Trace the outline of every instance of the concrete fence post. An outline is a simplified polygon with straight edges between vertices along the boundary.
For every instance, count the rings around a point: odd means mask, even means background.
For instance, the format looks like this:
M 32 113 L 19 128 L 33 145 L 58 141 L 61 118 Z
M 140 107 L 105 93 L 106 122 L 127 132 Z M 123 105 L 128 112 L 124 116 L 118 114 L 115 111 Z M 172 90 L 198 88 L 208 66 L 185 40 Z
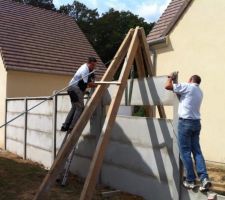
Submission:
M 7 139 L 7 124 L 4 128 L 4 150 L 8 149 L 7 148 L 7 143 L 6 145 Z M 6 97 L 5 104 L 5 124 L 7 121 L 7 115 L 8 105 L 8 101 Z
M 56 94 L 53 98 L 53 105 L 52 120 L 53 125 L 52 126 L 53 130 L 52 131 L 53 136 L 52 139 L 52 163 L 55 160 L 56 156 L 56 139 L 57 123 L 57 96 Z M 53 95 L 57 93 L 57 91 L 55 91 L 54 90 Z
M 28 115 L 27 110 L 28 109 L 27 106 L 27 97 L 25 97 L 24 102 L 24 110 L 25 114 L 24 115 L 24 142 L 23 144 L 24 146 L 23 159 L 26 159 L 27 157 L 27 119 Z

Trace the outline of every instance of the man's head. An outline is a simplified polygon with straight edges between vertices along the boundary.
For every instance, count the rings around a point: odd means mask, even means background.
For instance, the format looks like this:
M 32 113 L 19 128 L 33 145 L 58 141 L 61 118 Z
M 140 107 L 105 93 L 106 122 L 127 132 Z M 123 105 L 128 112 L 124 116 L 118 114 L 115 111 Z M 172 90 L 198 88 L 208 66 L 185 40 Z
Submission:
M 201 82 L 201 77 L 197 75 L 194 75 L 190 77 L 189 82 L 192 83 L 200 84 Z
M 88 63 L 87 63 L 90 70 L 92 71 L 95 67 L 97 63 L 97 61 L 95 57 L 89 57 L 88 59 Z

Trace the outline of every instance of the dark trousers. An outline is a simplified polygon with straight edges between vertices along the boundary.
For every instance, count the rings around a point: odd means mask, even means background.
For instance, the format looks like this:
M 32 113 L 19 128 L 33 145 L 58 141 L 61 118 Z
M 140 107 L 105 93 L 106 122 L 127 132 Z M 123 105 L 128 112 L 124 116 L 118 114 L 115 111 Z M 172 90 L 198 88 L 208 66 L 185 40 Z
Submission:
M 70 86 L 67 91 L 70 97 L 71 102 L 71 106 L 72 106 L 68 114 L 64 123 L 63 122 L 63 126 L 69 130 L 69 131 L 72 130 L 79 118 L 82 113 L 82 112 L 84 108 L 84 93 L 78 88 L 80 87 L 74 86 Z

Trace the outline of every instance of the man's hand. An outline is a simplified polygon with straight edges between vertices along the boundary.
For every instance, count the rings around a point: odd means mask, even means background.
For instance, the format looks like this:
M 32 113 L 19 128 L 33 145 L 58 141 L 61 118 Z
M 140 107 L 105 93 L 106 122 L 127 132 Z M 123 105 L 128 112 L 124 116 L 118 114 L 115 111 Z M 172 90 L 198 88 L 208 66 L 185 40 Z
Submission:
M 177 80 L 177 78 L 178 72 L 174 71 L 176 72 L 172 72 L 168 77 L 168 79 L 165 85 L 165 89 L 169 90 L 173 90 L 173 82 L 176 82 Z
M 177 80 L 178 72 L 179 71 L 175 71 L 171 73 L 168 77 L 169 78 L 173 79 L 172 80 L 172 81 L 176 81 Z
M 97 84 L 93 82 L 89 82 L 88 85 L 89 88 L 93 88 L 97 87 Z

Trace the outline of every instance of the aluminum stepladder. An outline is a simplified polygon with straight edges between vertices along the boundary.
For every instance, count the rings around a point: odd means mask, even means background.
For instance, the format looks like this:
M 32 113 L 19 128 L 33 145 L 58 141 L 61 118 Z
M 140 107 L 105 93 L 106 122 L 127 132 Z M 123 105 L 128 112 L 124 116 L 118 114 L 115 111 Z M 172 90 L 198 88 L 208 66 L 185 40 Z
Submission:
M 55 180 L 62 186 L 66 186 L 69 174 L 70 166 L 72 162 L 73 158 L 75 154 L 76 146 L 76 144 L 75 144 L 72 150 L 67 159 L 64 167 L 62 171 L 59 176 L 59 179 Z M 67 131 L 65 136 L 58 151 L 59 152 L 61 150 L 67 139 L 69 140 L 70 139 L 69 135 L 70 137 L 70 132 Z M 91 89 L 87 97 L 87 99 L 85 105 L 86 106 L 88 102 L 90 99 L 90 98 L 94 91 L 94 89 Z

